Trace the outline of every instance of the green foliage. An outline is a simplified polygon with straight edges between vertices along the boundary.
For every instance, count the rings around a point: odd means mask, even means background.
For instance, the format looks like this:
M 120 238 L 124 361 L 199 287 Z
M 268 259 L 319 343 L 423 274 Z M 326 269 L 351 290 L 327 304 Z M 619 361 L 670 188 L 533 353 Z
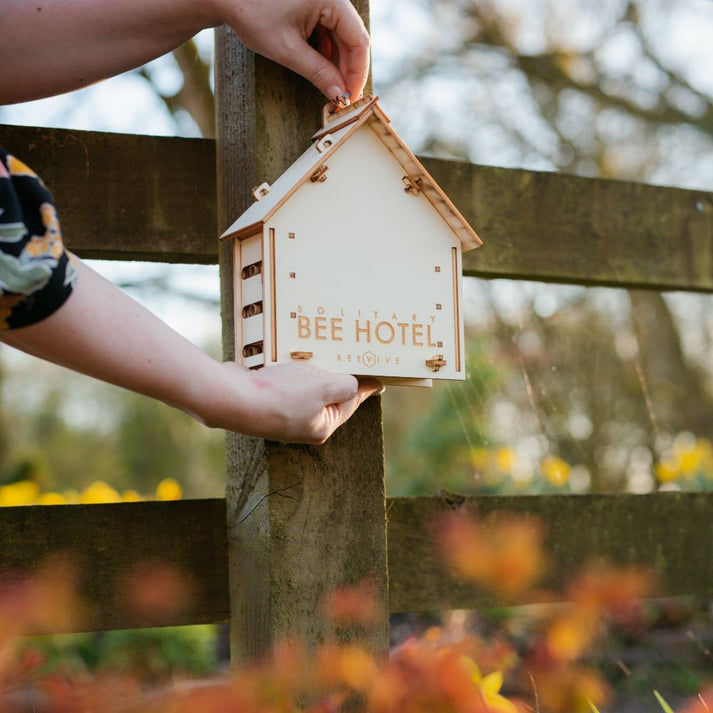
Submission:
M 490 395 L 497 389 L 501 374 L 496 364 L 488 355 L 488 341 L 472 338 L 467 346 L 467 377 L 464 382 L 438 383 L 425 393 L 394 393 L 395 400 L 386 408 L 385 427 L 387 440 L 391 434 L 399 436 L 398 450 L 387 454 L 387 481 L 390 492 L 401 495 L 431 494 L 444 488 L 460 491 L 471 491 L 474 486 L 470 457 L 473 450 L 488 443 L 485 428 Z
M 216 670 L 217 660 L 215 647 L 216 629 L 212 626 L 194 626 L 108 632 L 97 641 L 97 668 L 108 668 L 113 672 L 132 673 L 146 679 L 162 679 L 175 674 L 200 676 Z
M 672 709 L 659 693 L 656 689 L 653 692 L 657 700 L 661 706 L 665 713 L 674 713 Z
M 40 652 L 44 660 L 43 672 L 60 671 L 65 674 L 86 671 L 105 671 L 135 676 L 145 681 L 165 680 L 175 675 L 200 676 L 214 672 L 218 666 L 216 643 L 218 629 L 214 626 L 198 626 L 174 627 L 151 629 L 115 631 L 30 638 L 26 641 L 29 648 Z

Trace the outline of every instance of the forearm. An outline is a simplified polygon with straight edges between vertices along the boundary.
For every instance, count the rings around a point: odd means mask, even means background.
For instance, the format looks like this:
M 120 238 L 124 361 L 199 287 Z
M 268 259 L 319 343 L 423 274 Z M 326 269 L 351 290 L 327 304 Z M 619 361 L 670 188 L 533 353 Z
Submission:
M 18 102 L 80 88 L 102 79 L 141 65 L 173 49 L 196 33 L 216 22 L 207 14 L 205 2 L 190 0 L 49 0 L 0 0 L 0 104 Z
M 157 399 L 184 411 L 206 425 L 282 441 L 312 443 L 321 443 L 352 414 L 364 399 L 382 389 L 374 379 L 358 384 L 353 377 L 325 372 L 305 364 L 283 364 L 251 372 L 233 363 L 220 363 L 209 357 L 155 316 L 81 262 L 77 260 L 78 279 L 73 292 L 63 305 L 49 317 L 28 327 L 0 332 L 2 341 L 25 352 L 99 379 Z
M 49 318 L 28 327 L 2 332 L 3 341 L 28 353 L 107 382 L 153 397 L 196 415 L 200 407 L 201 398 L 212 398 L 217 387 L 208 380 L 218 364 L 148 311 L 80 261 L 76 261 L 78 277 L 73 293 L 62 307 Z
M 367 78 L 369 63 L 369 35 L 349 0 L 0 0 L 0 104 L 25 101 L 80 88 L 96 81 L 139 66 L 175 48 L 202 29 L 224 23 L 229 24 L 247 46 L 303 75 L 332 100 L 349 93 L 355 97 L 361 93 Z M 318 25 L 330 33 L 332 47 L 327 56 L 321 55 L 306 42 Z

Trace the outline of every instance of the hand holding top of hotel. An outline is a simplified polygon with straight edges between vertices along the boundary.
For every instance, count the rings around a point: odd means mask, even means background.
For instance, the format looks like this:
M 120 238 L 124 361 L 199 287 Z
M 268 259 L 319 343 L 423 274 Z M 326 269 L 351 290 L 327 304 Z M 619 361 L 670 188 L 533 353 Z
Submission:
M 0 104 L 26 101 L 77 89 L 136 67 L 171 51 L 201 30 L 223 24 L 229 24 L 248 47 L 304 76 L 331 100 L 348 94 L 357 99 L 366 84 L 369 65 L 369 36 L 358 14 L 348 0 L 121 0 L 35 0 L 3 0 L 0 28 Z M 308 42 L 316 30 L 321 38 L 317 51 Z
M 245 44 L 255 51 L 284 65 L 308 79 L 332 101 L 348 94 L 355 99 L 361 95 L 367 79 L 369 64 L 369 36 L 361 19 L 349 0 L 322 0 L 315 2 L 300 0 L 245 0 L 239 3 L 229 0 L 219 3 L 226 8 L 221 20 L 232 26 Z M 319 51 L 311 48 L 307 42 L 317 28 L 320 32 Z
M 29 167 L 17 158 L 0 151 L 0 228 L 3 232 L 0 280 L 0 340 L 31 354 L 162 401 L 183 410 L 209 426 L 289 442 L 320 443 L 349 418 L 363 400 L 382 389 L 379 381 L 323 371 L 307 364 L 278 364 L 257 372 L 215 361 L 73 256 L 67 261 L 59 223 L 50 194 Z M 231 25 L 247 45 L 304 75 L 329 97 L 361 94 L 368 73 L 368 33 L 348 0 L 121 0 L 3 0 L 0 27 L 0 104 L 25 101 L 73 90 L 135 67 L 172 50 L 200 30 L 225 22 Z M 320 29 L 322 56 L 308 43 L 314 29 Z

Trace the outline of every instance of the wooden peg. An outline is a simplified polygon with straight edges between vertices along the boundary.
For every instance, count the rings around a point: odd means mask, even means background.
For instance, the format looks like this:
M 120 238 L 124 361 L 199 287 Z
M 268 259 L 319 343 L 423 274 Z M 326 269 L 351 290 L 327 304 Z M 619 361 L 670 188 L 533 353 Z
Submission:
M 327 180 L 327 176 L 326 174 L 328 170 L 328 166 L 323 163 L 310 177 L 310 182 L 323 182 Z
M 269 193 L 270 187 L 268 183 L 264 182 L 258 186 L 254 187 L 252 191 L 253 198 L 257 201 L 264 197 Z
M 315 145 L 316 150 L 320 153 L 322 153 L 332 146 L 334 141 L 331 134 L 327 134 L 321 138 Z
M 404 190 L 412 195 L 418 195 L 421 191 L 421 178 L 419 177 L 413 179 L 407 175 L 402 177 L 402 181 L 404 185 Z
M 433 370 L 431 371 L 437 372 L 442 366 L 446 366 L 447 362 L 443 355 L 437 355 L 430 359 L 425 360 L 425 365 Z
M 294 360 L 310 360 L 313 356 L 313 352 L 309 351 L 290 351 L 290 357 Z

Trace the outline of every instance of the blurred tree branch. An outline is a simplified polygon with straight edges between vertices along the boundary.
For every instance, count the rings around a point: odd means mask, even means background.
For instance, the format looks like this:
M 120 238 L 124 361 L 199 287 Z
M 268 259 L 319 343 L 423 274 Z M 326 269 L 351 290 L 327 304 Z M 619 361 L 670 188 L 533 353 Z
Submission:
M 169 95 L 161 92 L 145 68 L 140 71 L 141 75 L 149 81 L 170 112 L 174 114 L 180 110 L 187 112 L 195 122 L 204 138 L 213 138 L 215 133 L 215 101 L 211 82 L 212 70 L 211 63 L 202 58 L 195 40 L 190 40 L 176 49 L 172 53 L 183 78 L 182 86 L 178 92 Z

